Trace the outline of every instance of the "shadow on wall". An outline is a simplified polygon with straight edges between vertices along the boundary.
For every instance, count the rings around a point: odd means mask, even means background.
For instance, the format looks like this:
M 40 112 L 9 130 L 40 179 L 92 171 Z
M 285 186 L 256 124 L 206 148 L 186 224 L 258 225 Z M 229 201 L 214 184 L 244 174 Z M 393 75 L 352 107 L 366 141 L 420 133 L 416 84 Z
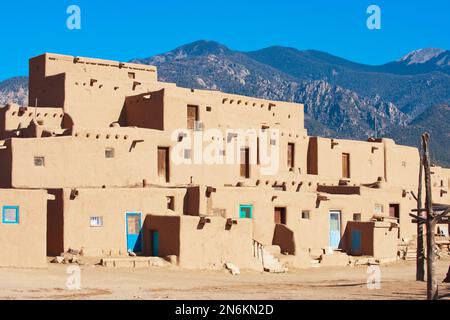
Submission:
M 282 254 L 283 253 L 287 253 L 290 255 L 295 255 L 295 245 L 294 232 L 291 230 L 286 226 L 282 224 L 276 224 L 275 227 L 273 239 L 272 244 L 280 246 Z

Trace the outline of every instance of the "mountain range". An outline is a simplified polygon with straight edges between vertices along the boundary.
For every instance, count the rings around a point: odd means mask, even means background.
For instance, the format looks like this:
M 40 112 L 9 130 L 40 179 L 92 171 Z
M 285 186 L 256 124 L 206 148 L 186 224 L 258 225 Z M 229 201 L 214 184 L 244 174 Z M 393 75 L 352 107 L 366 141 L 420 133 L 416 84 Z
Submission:
M 236 51 L 214 41 L 198 41 L 177 48 L 169 52 L 146 58 L 137 58 L 130 61 L 157 66 L 160 81 L 174 82 L 183 87 L 219 90 L 226 92 L 270 99 L 305 103 L 305 124 L 310 135 L 358 139 L 387 136 L 407 145 L 418 146 L 420 135 L 424 130 L 431 133 L 434 161 L 439 164 L 450 166 L 450 126 L 446 123 L 449 118 L 450 90 L 450 51 L 432 48 L 417 50 L 407 54 L 396 61 L 377 66 L 361 64 L 337 57 L 327 53 L 313 50 L 300 51 L 294 48 L 275 46 L 252 52 L 244 52 Z M 26 103 L 27 78 L 19 77 L 0 82 L 0 106 L 11 100 L 21 104 Z

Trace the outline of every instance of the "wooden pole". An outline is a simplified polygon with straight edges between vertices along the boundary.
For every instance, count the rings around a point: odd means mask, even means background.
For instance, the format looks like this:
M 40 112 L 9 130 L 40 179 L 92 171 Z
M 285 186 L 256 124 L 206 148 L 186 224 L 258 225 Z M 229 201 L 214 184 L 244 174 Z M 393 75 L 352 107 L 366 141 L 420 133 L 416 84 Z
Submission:
M 416 281 L 425 281 L 425 258 L 423 236 L 423 223 L 419 218 L 417 221 L 417 247 L 416 254 L 417 252 L 416 263 Z M 422 206 L 422 199 L 423 177 L 423 159 L 422 150 L 420 150 L 419 182 L 418 186 L 417 203 L 417 213 L 419 217 L 423 217 Z
M 427 213 L 426 220 L 427 248 L 427 300 L 435 300 L 438 296 L 438 286 L 436 276 L 436 269 L 435 238 L 434 234 L 436 222 L 435 222 L 432 204 L 432 197 L 431 176 L 429 150 L 429 134 L 425 132 L 422 136 L 423 148 L 423 158 L 425 178 L 426 195 L 425 204 L 425 208 Z

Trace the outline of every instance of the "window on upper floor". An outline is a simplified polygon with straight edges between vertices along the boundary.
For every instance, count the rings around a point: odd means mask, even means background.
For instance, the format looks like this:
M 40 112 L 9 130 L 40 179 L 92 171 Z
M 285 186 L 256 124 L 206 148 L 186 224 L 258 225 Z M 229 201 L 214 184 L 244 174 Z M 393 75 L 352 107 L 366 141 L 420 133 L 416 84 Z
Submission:
M 381 204 L 375 204 L 374 211 L 375 214 L 382 214 L 384 211 L 384 206 Z
M 115 156 L 115 152 L 114 148 L 105 148 L 105 158 L 110 159 L 110 158 L 114 158 Z
M 309 220 L 310 218 L 310 211 L 306 210 L 305 210 L 303 211 L 302 212 L 302 219 Z
M 34 165 L 40 167 L 44 167 L 45 165 L 45 157 L 39 156 L 35 156 L 34 159 Z

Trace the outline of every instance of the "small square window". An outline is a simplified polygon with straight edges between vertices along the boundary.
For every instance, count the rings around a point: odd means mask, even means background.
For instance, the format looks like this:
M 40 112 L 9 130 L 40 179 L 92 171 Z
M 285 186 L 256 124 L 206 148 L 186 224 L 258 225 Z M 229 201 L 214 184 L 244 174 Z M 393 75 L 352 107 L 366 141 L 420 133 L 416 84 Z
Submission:
M 128 75 L 129 79 L 135 79 L 135 73 L 133 72 L 129 72 Z
M 407 162 L 406 161 L 402 161 L 402 166 L 406 168 L 407 166 Z
M 253 218 L 253 206 L 251 205 L 240 205 L 239 212 L 239 217 L 242 219 L 246 218 L 250 219 Z
M 115 152 L 114 148 L 106 148 L 105 151 L 105 158 L 114 158 L 115 156 Z
M 35 156 L 34 159 L 34 164 L 35 166 L 44 167 L 45 165 L 45 157 L 37 156 Z
M 353 221 L 361 221 L 361 213 L 354 213 L 353 216 Z
M 98 216 L 96 217 L 90 217 L 90 226 L 93 227 L 103 227 L 103 217 L 98 217 Z
M 212 110 L 213 109 L 209 106 L 207 106 L 206 109 L 207 112 L 211 112 Z
M 383 205 L 381 204 L 375 204 L 375 209 L 374 207 L 375 214 L 382 214 L 384 211 Z
M 19 224 L 19 207 L 17 206 L 3 206 L 2 213 L 2 223 L 5 224 Z
M 302 219 L 310 219 L 310 211 L 302 211 Z

